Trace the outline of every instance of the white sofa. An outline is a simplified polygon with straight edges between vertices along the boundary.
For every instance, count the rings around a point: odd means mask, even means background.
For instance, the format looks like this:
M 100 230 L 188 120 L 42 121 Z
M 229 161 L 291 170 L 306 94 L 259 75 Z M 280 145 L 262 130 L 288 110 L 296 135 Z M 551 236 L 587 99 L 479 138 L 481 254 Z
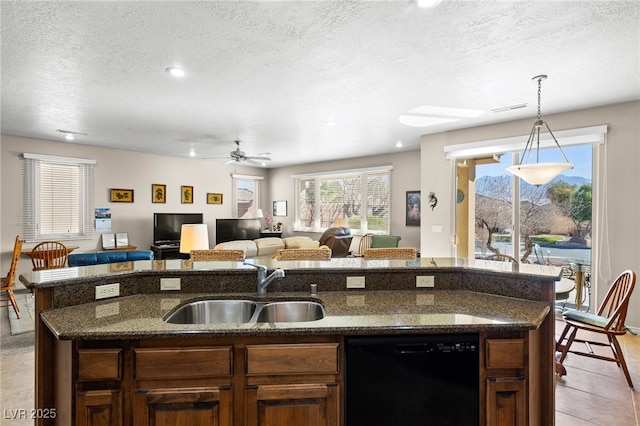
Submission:
M 319 241 L 315 241 L 308 237 L 302 236 L 295 236 L 285 238 L 269 237 L 252 240 L 238 240 L 221 243 L 215 246 L 213 250 L 244 250 L 246 258 L 273 256 L 281 249 L 288 248 L 286 249 L 319 248 Z

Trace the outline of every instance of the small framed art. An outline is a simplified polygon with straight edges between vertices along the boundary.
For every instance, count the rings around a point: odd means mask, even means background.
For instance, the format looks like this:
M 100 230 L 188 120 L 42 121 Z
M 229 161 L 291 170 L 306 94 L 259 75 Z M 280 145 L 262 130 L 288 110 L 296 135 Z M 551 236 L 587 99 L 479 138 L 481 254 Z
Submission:
M 152 203 L 166 203 L 166 185 L 162 184 L 152 184 Z
M 420 191 L 406 191 L 406 226 L 420 226 L 421 206 Z
M 286 200 L 284 201 L 273 201 L 273 215 L 276 216 L 287 216 L 287 202 Z
M 193 202 L 193 186 L 181 186 L 181 203 L 184 204 L 192 204 Z
M 223 194 L 219 193 L 207 193 L 207 204 L 223 204 Z
M 116 189 L 112 188 L 110 191 L 110 202 L 115 202 L 134 203 L 134 189 Z

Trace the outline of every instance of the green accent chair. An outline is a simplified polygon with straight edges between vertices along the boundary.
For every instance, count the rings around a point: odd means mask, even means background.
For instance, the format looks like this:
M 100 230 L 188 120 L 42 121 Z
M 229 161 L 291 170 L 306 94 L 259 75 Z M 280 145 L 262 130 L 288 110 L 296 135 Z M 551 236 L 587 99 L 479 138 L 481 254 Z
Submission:
M 370 248 L 394 248 L 398 247 L 401 237 L 394 235 L 372 235 L 371 240 L 371 244 Z

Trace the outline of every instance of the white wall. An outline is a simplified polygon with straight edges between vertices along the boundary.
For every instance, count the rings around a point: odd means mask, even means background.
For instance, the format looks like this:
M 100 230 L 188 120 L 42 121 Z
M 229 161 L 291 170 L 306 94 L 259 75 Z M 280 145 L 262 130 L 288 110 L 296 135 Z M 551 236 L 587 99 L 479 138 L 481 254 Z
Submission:
M 231 218 L 232 198 L 232 184 L 230 174 L 234 172 L 245 174 L 267 176 L 267 171 L 263 169 L 230 165 L 226 166 L 209 161 L 186 159 L 100 148 L 90 146 L 8 136 L 2 135 L 1 150 L 1 202 L 0 243 L 2 255 L 1 271 L 7 273 L 15 236 L 21 233 L 22 213 L 22 161 L 19 156 L 24 152 L 94 159 L 98 162 L 95 168 L 95 207 L 110 207 L 112 214 L 112 232 L 127 232 L 130 244 L 148 250 L 152 240 L 154 212 L 185 212 L 204 213 L 204 220 L 208 225 L 211 245 L 215 244 L 215 218 Z M 109 203 L 109 188 L 134 189 L 134 203 Z M 92 240 L 74 240 L 67 243 L 79 247 L 78 251 L 94 251 L 101 248 L 100 234 L 96 233 Z M 155 204 L 151 202 L 151 184 L 167 184 L 166 204 Z M 181 204 L 180 190 L 181 185 L 194 186 L 194 204 Z M 206 204 L 206 196 L 208 192 L 223 193 L 223 205 Z M 22 257 L 19 264 L 19 274 L 31 270 L 30 258 Z
M 594 182 L 601 186 L 594 185 L 594 216 L 593 281 L 595 285 L 594 297 L 596 305 L 600 303 L 607 288 L 619 273 L 628 268 L 640 274 L 640 166 L 640 101 L 545 116 L 546 121 L 554 132 L 566 129 L 606 124 L 608 129 L 606 146 L 599 147 L 594 163 Z M 434 190 L 438 195 L 439 203 L 434 213 L 423 209 L 421 232 L 421 256 L 452 256 L 455 252 L 452 239 L 455 230 L 453 197 L 455 180 L 452 162 L 445 159 L 444 146 L 528 134 L 534 119 L 522 120 L 423 136 L 421 144 L 421 189 L 423 195 Z M 640 287 L 633 294 L 627 322 L 631 326 L 640 328 Z M 434 232 L 432 225 L 442 225 L 442 232 Z
M 274 169 L 270 170 L 269 181 L 271 200 L 286 200 L 288 205 L 288 217 L 280 218 L 284 225 L 285 233 L 291 234 L 294 220 L 294 198 L 295 190 L 292 175 L 319 172 L 325 172 L 390 165 L 394 167 L 392 172 L 391 229 L 392 234 L 401 236 L 400 246 L 407 247 L 420 247 L 420 227 L 406 227 L 405 222 L 406 200 L 406 191 L 420 190 L 420 158 L 417 151 L 408 151 L 389 155 L 371 156 L 337 161 L 314 163 Z M 358 236 L 352 240 L 352 250 L 357 250 Z M 321 236 L 317 233 L 305 234 L 316 240 Z

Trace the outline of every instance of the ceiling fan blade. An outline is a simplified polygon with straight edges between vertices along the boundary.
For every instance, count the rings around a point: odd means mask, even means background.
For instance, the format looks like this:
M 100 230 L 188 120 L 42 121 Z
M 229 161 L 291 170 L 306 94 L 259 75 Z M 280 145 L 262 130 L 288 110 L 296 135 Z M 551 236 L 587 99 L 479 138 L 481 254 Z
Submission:
M 271 159 L 270 157 L 258 156 L 247 156 L 244 158 L 249 160 L 266 161 L 270 161 Z
M 246 160 L 245 158 L 245 162 L 251 164 L 258 166 L 264 166 L 265 164 L 265 162 L 247 158 Z

